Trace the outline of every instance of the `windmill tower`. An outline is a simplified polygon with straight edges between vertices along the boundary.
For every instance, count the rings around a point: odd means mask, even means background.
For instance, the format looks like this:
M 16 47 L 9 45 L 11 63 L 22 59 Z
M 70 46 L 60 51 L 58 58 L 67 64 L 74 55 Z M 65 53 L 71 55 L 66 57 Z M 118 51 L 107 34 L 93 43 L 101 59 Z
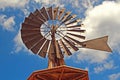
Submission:
M 85 70 L 83 70 L 66 66 L 65 63 L 64 58 L 64 54 L 69 56 L 72 55 L 72 52 L 78 51 L 80 47 L 81 48 L 87 48 L 105 51 L 111 52 L 111 50 L 107 44 L 108 36 L 103 37 L 86 41 L 82 41 L 82 39 L 85 39 L 85 36 L 83 36 L 83 33 L 86 31 L 80 28 L 84 27 L 80 19 L 78 19 L 76 15 L 72 14 L 70 11 L 66 11 L 64 8 L 54 7 L 56 8 L 51 7 L 47 8 L 44 7 L 39 10 L 37 8 L 36 11 L 32 13 L 27 17 L 25 19 L 23 23 L 22 22 L 21 35 L 22 39 L 27 48 L 31 50 L 33 53 L 45 58 L 47 55 L 48 59 L 48 68 L 44 70 L 37 71 L 32 73 L 28 80 L 89 80 L 88 76 L 88 72 Z

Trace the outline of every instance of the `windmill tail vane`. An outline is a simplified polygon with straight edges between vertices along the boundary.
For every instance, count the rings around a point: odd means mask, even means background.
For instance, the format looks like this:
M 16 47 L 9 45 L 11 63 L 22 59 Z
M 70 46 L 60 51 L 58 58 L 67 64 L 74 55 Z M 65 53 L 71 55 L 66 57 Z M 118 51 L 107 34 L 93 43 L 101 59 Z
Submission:
M 21 37 L 23 41 L 23 42 L 29 50 L 31 50 L 33 53 L 45 58 L 47 55 L 48 59 L 48 68 L 50 68 L 50 69 L 55 67 L 65 65 L 64 56 L 64 55 L 68 55 L 68 56 L 72 55 L 73 50 L 74 51 L 78 51 L 79 50 L 79 46 L 82 48 L 86 48 L 98 50 L 112 52 L 112 51 L 110 48 L 107 43 L 108 39 L 108 36 L 105 36 L 100 38 L 92 39 L 93 40 L 81 41 L 85 39 L 85 36 L 81 35 L 86 31 L 81 28 L 83 25 L 81 19 L 78 19 L 76 15 L 71 13 L 70 11 L 66 11 L 66 9 L 64 8 L 54 7 L 56 8 L 51 7 L 47 8 L 44 7 L 39 10 L 37 9 L 27 17 L 25 19 L 23 23 L 22 24 L 21 33 Z M 61 80 L 63 79 L 58 79 Z M 89 79 L 84 79 L 87 80 Z

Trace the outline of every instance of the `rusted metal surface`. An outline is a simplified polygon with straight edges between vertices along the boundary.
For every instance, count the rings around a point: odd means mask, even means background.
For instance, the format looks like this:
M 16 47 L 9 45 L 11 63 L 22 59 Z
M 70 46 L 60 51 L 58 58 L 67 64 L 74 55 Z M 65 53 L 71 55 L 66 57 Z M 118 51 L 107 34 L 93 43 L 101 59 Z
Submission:
M 37 22 L 31 19 L 27 18 L 26 17 L 24 23 L 33 25 L 37 26 L 41 26 L 42 25 Z
M 37 10 L 33 13 L 37 18 L 38 16 L 38 19 L 42 20 L 44 23 L 46 21 L 45 17 L 42 15 L 38 9 L 35 9 Z
M 31 51 L 36 54 L 37 54 L 41 47 L 45 41 L 47 39 L 43 38 L 37 38 L 40 40 L 35 41 L 37 42 L 33 44 L 31 48 Z M 35 40 L 34 38 L 33 42 Z
M 44 6 L 41 10 L 40 8 L 40 11 L 45 18 L 46 21 L 50 19 L 49 18 L 46 10 Z
M 40 26 L 38 25 L 30 24 L 26 23 L 22 23 L 22 30 L 26 29 L 30 30 L 33 29 L 31 30 L 35 29 L 39 29 Z

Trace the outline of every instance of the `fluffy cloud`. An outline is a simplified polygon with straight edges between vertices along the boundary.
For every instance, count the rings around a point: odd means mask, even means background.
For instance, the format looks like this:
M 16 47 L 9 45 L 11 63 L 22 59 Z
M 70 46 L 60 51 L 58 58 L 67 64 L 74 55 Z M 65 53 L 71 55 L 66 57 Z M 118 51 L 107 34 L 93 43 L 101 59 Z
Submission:
M 100 65 L 99 66 L 94 68 L 94 72 L 97 73 L 101 72 L 105 70 L 109 70 L 117 68 L 113 66 L 115 66 L 113 61 L 109 61 L 111 62 L 105 62 L 104 64 Z M 113 78 L 112 80 L 114 80 Z
M 119 80 L 120 78 L 120 73 L 115 73 L 117 74 L 113 74 L 109 76 L 109 80 Z
M 4 29 L 10 31 L 14 31 L 14 27 L 15 23 L 14 18 L 16 17 L 12 16 L 8 18 L 7 17 L 6 15 L 0 15 L 0 24 L 3 28 Z
M 30 0 L 0 0 L 0 9 L 3 9 L 7 7 L 20 8 L 25 6 L 29 1 Z
M 95 8 L 89 9 L 86 11 L 86 17 L 84 21 L 82 22 L 85 24 L 86 28 L 86 38 L 89 39 L 90 39 L 103 36 L 107 35 L 109 36 L 109 40 L 108 43 L 114 51 L 115 48 L 115 50 L 119 50 L 120 38 L 120 36 L 117 35 L 120 34 L 120 14 L 119 16 L 120 12 L 120 3 L 117 3 L 113 1 L 105 1 L 100 5 L 93 7 Z M 92 62 L 101 62 L 107 59 L 109 55 L 109 53 L 105 53 L 105 52 L 84 49 L 79 50 L 81 51 L 80 54 L 77 55 L 78 60 L 86 60 Z
M 37 3 L 39 3 L 43 6 L 51 6 L 55 5 L 61 7 L 65 6 L 63 4 L 63 2 L 66 2 L 63 0 L 33 0 Z
M 99 0 L 33 0 L 37 3 L 39 3 L 44 6 L 48 6 L 55 5 L 60 7 L 64 7 L 65 6 L 70 5 L 75 8 L 80 9 L 78 11 L 82 10 L 83 8 L 87 8 L 92 6 L 94 3 L 98 1 Z M 51 3 L 52 3 L 52 4 L 51 5 Z
M 15 45 L 15 53 L 16 53 L 23 49 L 24 47 L 24 45 L 21 38 L 21 33 L 19 32 L 14 39 Z

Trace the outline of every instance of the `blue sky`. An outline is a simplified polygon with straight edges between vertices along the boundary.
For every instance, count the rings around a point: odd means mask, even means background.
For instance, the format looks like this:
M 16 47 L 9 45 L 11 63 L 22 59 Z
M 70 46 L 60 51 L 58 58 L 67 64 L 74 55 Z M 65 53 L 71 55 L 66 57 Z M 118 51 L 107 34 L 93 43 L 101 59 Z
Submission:
M 20 36 L 21 23 L 23 22 L 25 17 L 29 15 L 29 13 L 35 11 L 36 8 L 39 9 L 43 6 L 47 7 L 51 6 L 55 6 L 64 7 L 69 11 L 72 11 L 72 13 L 77 14 L 78 17 L 82 19 L 85 26 L 86 31 L 85 36 L 86 34 L 86 40 L 104 36 L 107 35 L 109 36 L 109 40 L 108 43 L 112 49 L 114 51 L 111 53 L 106 52 L 88 49 L 82 49 L 71 56 L 69 57 L 65 57 L 66 64 L 69 66 L 87 70 L 89 71 L 89 74 L 90 80 L 120 80 L 120 51 L 120 35 L 119 37 L 120 31 L 120 0 L 0 0 L 0 52 L 0 79 L 5 80 L 26 80 L 33 71 L 40 70 L 47 68 L 47 59 L 44 59 L 36 55 L 33 55 L 31 51 L 28 51 L 28 50 L 23 43 Z

